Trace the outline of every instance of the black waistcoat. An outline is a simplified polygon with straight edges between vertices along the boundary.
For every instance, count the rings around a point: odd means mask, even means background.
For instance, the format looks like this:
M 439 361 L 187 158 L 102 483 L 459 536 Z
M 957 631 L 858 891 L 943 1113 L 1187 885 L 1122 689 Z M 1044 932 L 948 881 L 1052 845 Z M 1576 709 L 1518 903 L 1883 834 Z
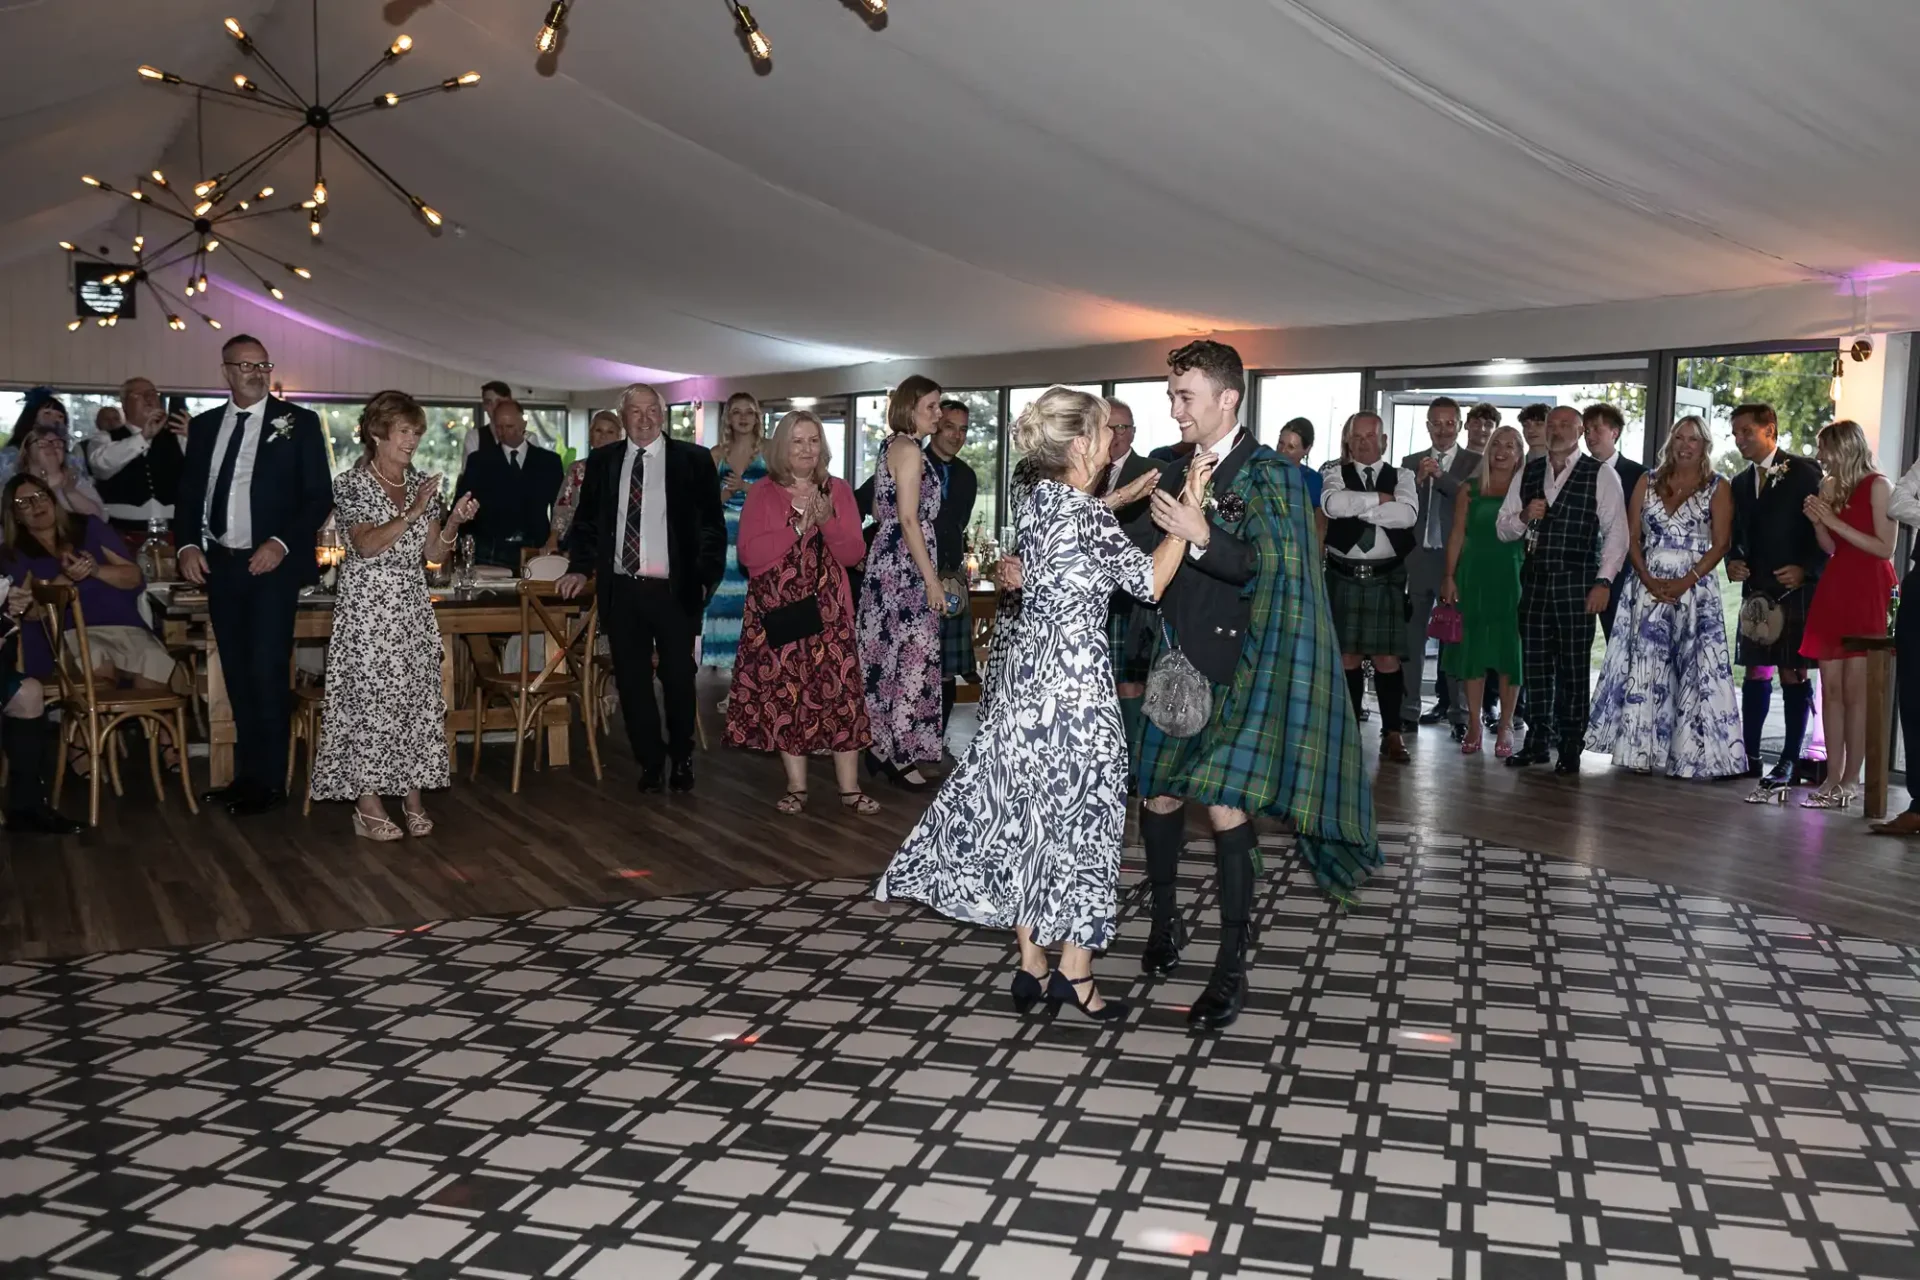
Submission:
M 1356 492 L 1391 493 L 1396 492 L 1398 473 L 1394 467 L 1383 462 L 1375 465 L 1374 485 L 1370 487 L 1365 483 L 1359 467 L 1352 462 L 1342 463 L 1342 474 L 1346 489 Z M 1329 520 L 1325 542 L 1328 548 L 1342 557 L 1348 556 L 1370 523 L 1356 516 Z M 1412 528 L 1381 529 L 1372 525 L 1386 538 L 1396 557 L 1404 557 L 1415 547 L 1416 531 Z

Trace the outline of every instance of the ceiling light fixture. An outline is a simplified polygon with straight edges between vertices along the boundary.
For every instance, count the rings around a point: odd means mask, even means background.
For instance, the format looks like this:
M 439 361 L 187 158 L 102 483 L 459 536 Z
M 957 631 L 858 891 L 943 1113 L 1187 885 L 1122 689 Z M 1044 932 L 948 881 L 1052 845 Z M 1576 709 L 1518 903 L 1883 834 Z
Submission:
M 768 63 L 771 59 L 771 44 L 766 35 L 762 32 L 748 7 L 737 0 L 729 0 L 738 33 L 744 41 L 751 56 L 756 63 Z
M 554 52 L 558 46 L 569 6 L 568 0 L 553 0 L 547 11 L 536 39 L 536 52 L 546 54 Z
M 319 0 L 311 0 L 314 53 L 314 69 L 311 95 L 295 87 L 254 43 L 237 21 L 227 17 L 223 25 L 245 53 L 256 60 L 273 87 L 266 87 L 243 74 L 233 76 L 234 89 L 202 84 L 145 64 L 138 69 L 142 78 L 156 83 L 188 86 L 216 98 L 237 99 L 294 119 L 293 127 L 237 165 L 231 175 L 223 174 L 195 186 L 195 196 L 204 202 L 193 215 L 202 218 L 310 131 L 313 136 L 314 158 L 313 205 L 325 205 L 329 197 L 323 167 L 325 138 L 329 136 L 418 212 L 425 203 L 340 130 L 340 123 L 369 111 L 393 107 L 425 94 L 466 88 L 478 82 L 481 74 L 473 70 L 406 93 L 387 92 L 351 105 L 342 105 L 386 67 L 411 52 L 415 44 L 409 35 L 399 34 L 366 71 L 330 98 L 322 95 L 319 80 Z M 438 228 L 442 219 L 436 214 L 426 220 L 430 228 Z M 310 234 L 318 235 L 318 218 L 309 220 Z

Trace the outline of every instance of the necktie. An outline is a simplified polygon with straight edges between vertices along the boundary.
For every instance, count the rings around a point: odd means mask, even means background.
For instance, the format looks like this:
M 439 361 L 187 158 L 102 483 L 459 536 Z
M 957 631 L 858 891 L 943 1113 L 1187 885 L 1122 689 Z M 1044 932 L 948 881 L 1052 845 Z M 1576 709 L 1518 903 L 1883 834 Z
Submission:
M 518 472 L 521 468 L 520 454 L 518 449 L 509 451 L 510 466 L 513 471 Z
M 642 571 L 641 544 L 642 511 L 644 500 L 645 452 L 636 452 L 632 466 L 627 505 L 626 525 L 622 537 L 621 567 L 628 576 L 639 577 Z
M 1756 497 L 1763 494 L 1768 484 L 1769 474 L 1767 469 L 1763 467 L 1756 467 Z
M 1371 552 L 1375 547 L 1377 535 L 1375 525 L 1370 522 L 1363 522 L 1357 544 L 1358 549 L 1364 553 Z M 1363 469 L 1364 489 L 1369 492 L 1374 492 L 1374 468 L 1370 465 Z
M 234 428 L 220 463 L 211 500 L 209 527 L 216 541 L 223 539 L 228 531 L 231 487 L 251 411 L 241 410 L 236 413 Z
M 1430 550 L 1442 549 L 1444 545 L 1439 528 L 1438 504 L 1435 500 L 1437 487 L 1433 481 L 1428 481 L 1426 522 L 1423 533 L 1423 548 Z M 1436 461 L 1445 467 L 1444 459 L 1439 455 L 1435 455 Z

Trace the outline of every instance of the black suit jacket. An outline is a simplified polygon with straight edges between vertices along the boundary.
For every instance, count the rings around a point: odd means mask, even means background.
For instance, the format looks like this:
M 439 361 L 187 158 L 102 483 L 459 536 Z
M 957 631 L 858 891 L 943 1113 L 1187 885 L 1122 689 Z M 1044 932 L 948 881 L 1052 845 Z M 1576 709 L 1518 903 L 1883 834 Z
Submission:
M 664 440 L 666 511 L 670 591 L 692 617 L 699 618 L 725 573 L 727 537 L 717 471 L 709 450 L 697 445 L 668 438 Z M 595 575 L 604 616 L 623 530 L 619 527 L 620 479 L 628 443 L 624 438 L 590 453 L 568 541 L 570 568 L 577 573 Z
M 469 528 L 477 543 L 508 544 L 517 534 L 521 546 L 540 547 L 551 530 L 552 508 L 564 480 L 564 467 L 557 453 L 529 443 L 522 465 L 517 471 L 509 464 L 504 447 L 481 448 L 467 458 L 456 487 L 456 496 L 471 493 L 479 502 L 479 510 Z
M 1122 462 L 1113 486 L 1115 490 L 1122 489 L 1148 470 L 1162 470 L 1163 463 L 1131 451 Z M 1150 505 L 1150 498 L 1114 510 L 1115 517 L 1124 529 L 1136 530 L 1142 518 L 1147 515 Z
M 1207 548 L 1200 557 L 1186 557 L 1159 601 L 1161 616 L 1171 626 L 1180 651 L 1214 684 L 1229 684 L 1238 665 L 1251 615 L 1251 601 L 1244 589 L 1257 573 L 1258 561 L 1255 545 L 1212 524 Z M 1250 432 L 1242 429 L 1236 443 L 1216 466 L 1212 480 L 1215 493 L 1224 492 L 1258 444 Z M 1177 497 L 1184 485 L 1192 452 L 1162 468 L 1159 490 Z M 1126 530 L 1136 544 L 1151 550 L 1162 537 L 1148 513 L 1136 519 Z
M 1828 556 L 1820 549 L 1812 524 L 1802 511 L 1805 499 L 1817 493 L 1823 472 L 1817 461 L 1780 451 L 1775 454 L 1775 463 L 1786 462 L 1786 474 L 1769 481 L 1765 493 L 1755 498 L 1756 468 L 1751 465 L 1733 478 L 1734 512 L 1729 560 L 1745 561 L 1750 574 L 1742 594 L 1751 594 L 1756 588 L 1776 597 L 1782 591 L 1773 576 L 1774 570 L 1791 564 L 1802 567 L 1810 589 L 1824 568 Z
M 314 412 L 271 396 L 251 410 L 264 416 L 249 419 L 247 430 L 264 432 L 258 445 L 250 488 L 251 526 L 255 547 L 274 537 L 287 547 L 287 561 L 279 571 L 293 571 L 304 584 L 319 579 L 315 555 L 316 536 L 332 508 L 332 485 L 323 426 Z M 215 442 L 227 408 L 224 404 L 191 419 L 173 526 L 176 546 L 207 549 L 213 540 L 204 525 L 206 503 L 216 480 Z
M 958 573 L 964 564 L 966 533 L 977 498 L 977 477 L 972 467 L 957 456 L 949 463 L 943 464 L 927 449 L 925 464 L 939 480 L 939 467 L 944 465 L 949 468 L 946 489 L 939 512 L 932 523 L 935 532 L 936 568 L 940 574 Z

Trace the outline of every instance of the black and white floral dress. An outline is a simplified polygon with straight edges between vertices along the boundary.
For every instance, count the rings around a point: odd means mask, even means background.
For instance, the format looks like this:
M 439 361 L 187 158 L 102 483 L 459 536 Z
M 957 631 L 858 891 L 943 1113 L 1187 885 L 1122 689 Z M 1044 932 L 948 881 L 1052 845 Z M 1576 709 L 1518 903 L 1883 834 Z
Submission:
M 1017 544 L 1025 581 L 1019 624 L 1001 657 L 995 697 L 965 755 L 874 887 L 876 899 L 916 899 L 957 920 L 1000 928 L 1028 926 L 1039 946 L 1067 942 L 1096 950 L 1108 946 L 1115 930 L 1118 869 L 1125 822 L 1127 751 L 1109 657 L 1107 620 L 1111 594 L 1120 589 L 1148 602 L 1153 598 L 1151 557 L 1128 540 L 1103 502 L 1055 480 L 1035 484 L 1020 513 Z
M 333 627 L 328 651 L 321 739 L 310 783 L 315 800 L 353 800 L 367 793 L 390 796 L 449 786 L 450 764 L 444 736 L 446 711 L 442 685 L 442 644 L 425 576 L 423 552 L 429 524 L 444 518 L 439 499 L 390 548 L 372 557 L 360 555 L 347 534 L 354 525 L 386 523 L 400 514 L 369 469 L 354 467 L 334 480 L 335 519 L 347 548 L 339 573 Z M 406 477 L 406 501 L 410 507 L 426 477 L 411 468 Z

